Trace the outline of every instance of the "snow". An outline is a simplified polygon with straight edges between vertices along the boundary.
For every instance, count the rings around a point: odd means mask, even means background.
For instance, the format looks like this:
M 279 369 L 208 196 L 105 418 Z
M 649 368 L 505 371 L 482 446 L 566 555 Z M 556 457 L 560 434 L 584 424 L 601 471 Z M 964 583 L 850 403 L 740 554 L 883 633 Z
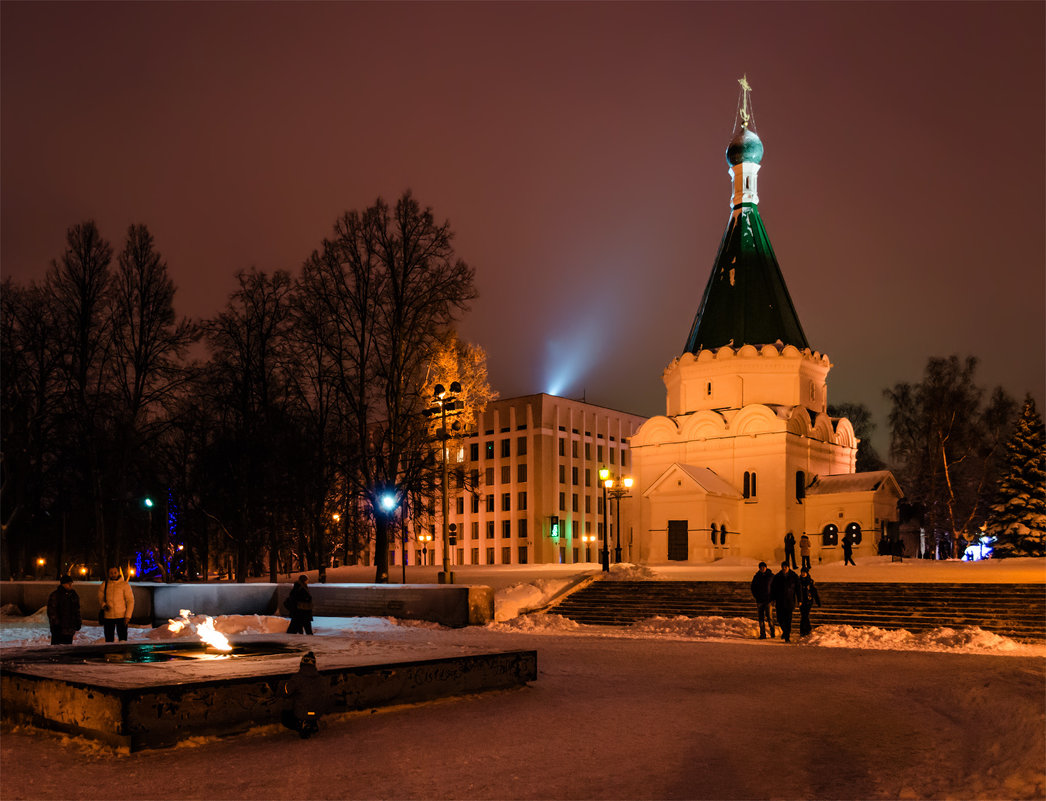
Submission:
M 526 648 L 538 651 L 538 680 L 521 689 L 328 717 L 318 738 L 304 743 L 275 725 L 230 738 L 196 738 L 174 749 L 132 754 L 25 726 L 4 724 L 0 747 L 4 799 L 69 798 L 882 798 L 1043 798 L 1046 793 L 1046 644 L 1021 643 L 977 629 L 942 629 L 921 633 L 825 625 L 793 645 L 754 639 L 757 624 L 748 618 L 656 618 L 624 627 L 585 626 L 541 609 L 549 600 L 599 571 L 567 565 L 456 571 L 458 581 L 485 578 L 496 590 L 496 620 L 487 626 L 456 629 L 384 618 L 318 618 L 314 625 L 327 653 L 365 646 L 398 659 L 407 651 L 437 644 L 498 649 Z M 1045 560 L 898 564 L 868 559 L 855 568 L 814 567 L 819 581 L 835 571 L 853 580 L 1041 581 Z M 714 565 L 616 565 L 609 579 L 698 578 L 736 580 L 752 576 L 754 559 Z M 3 647 L 48 643 L 45 614 L 17 617 L 0 609 Z M 224 635 L 250 634 L 286 638 L 286 618 L 231 614 L 214 620 Z M 131 640 L 162 640 L 177 636 L 166 628 L 131 627 Z M 86 625 L 76 642 L 101 642 L 101 627 Z

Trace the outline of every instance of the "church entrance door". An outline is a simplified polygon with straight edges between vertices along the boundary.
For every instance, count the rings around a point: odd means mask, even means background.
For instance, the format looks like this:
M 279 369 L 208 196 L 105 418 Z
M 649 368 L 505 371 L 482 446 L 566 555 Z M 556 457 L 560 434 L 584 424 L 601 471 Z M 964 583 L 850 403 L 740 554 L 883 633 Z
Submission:
M 673 561 L 688 561 L 688 521 L 684 520 L 669 520 L 668 525 L 667 558 Z

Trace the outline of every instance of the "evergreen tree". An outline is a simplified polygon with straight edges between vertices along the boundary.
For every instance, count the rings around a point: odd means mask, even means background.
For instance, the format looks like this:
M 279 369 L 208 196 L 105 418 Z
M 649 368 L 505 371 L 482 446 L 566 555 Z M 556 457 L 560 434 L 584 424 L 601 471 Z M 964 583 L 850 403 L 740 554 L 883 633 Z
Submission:
M 995 557 L 1046 556 L 1046 429 L 1030 394 L 1025 400 L 1021 416 L 1007 445 L 1003 471 L 997 486 L 995 499 L 986 529 L 998 539 L 993 549 Z

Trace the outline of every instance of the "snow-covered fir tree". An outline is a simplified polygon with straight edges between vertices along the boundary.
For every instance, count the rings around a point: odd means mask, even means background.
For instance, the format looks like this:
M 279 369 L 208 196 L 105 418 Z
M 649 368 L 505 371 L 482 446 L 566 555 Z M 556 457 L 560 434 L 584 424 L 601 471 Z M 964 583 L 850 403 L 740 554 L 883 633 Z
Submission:
M 1025 401 L 1022 412 L 1007 446 L 1004 466 L 986 528 L 997 540 L 994 546 L 994 557 L 1046 556 L 1046 428 L 1030 394 Z

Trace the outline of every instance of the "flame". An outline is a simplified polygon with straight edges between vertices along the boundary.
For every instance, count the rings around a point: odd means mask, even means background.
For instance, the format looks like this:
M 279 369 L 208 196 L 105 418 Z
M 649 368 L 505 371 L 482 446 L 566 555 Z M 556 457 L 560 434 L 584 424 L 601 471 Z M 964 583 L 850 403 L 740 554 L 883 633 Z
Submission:
M 215 629 L 213 619 L 207 615 L 201 615 L 202 619 L 199 623 L 192 620 L 193 615 L 190 610 L 182 609 L 179 613 L 179 617 L 175 619 L 169 619 L 168 630 L 173 633 L 178 633 L 188 626 L 192 633 L 199 637 L 204 643 L 217 650 L 226 651 L 231 651 L 232 647 L 227 638 Z

